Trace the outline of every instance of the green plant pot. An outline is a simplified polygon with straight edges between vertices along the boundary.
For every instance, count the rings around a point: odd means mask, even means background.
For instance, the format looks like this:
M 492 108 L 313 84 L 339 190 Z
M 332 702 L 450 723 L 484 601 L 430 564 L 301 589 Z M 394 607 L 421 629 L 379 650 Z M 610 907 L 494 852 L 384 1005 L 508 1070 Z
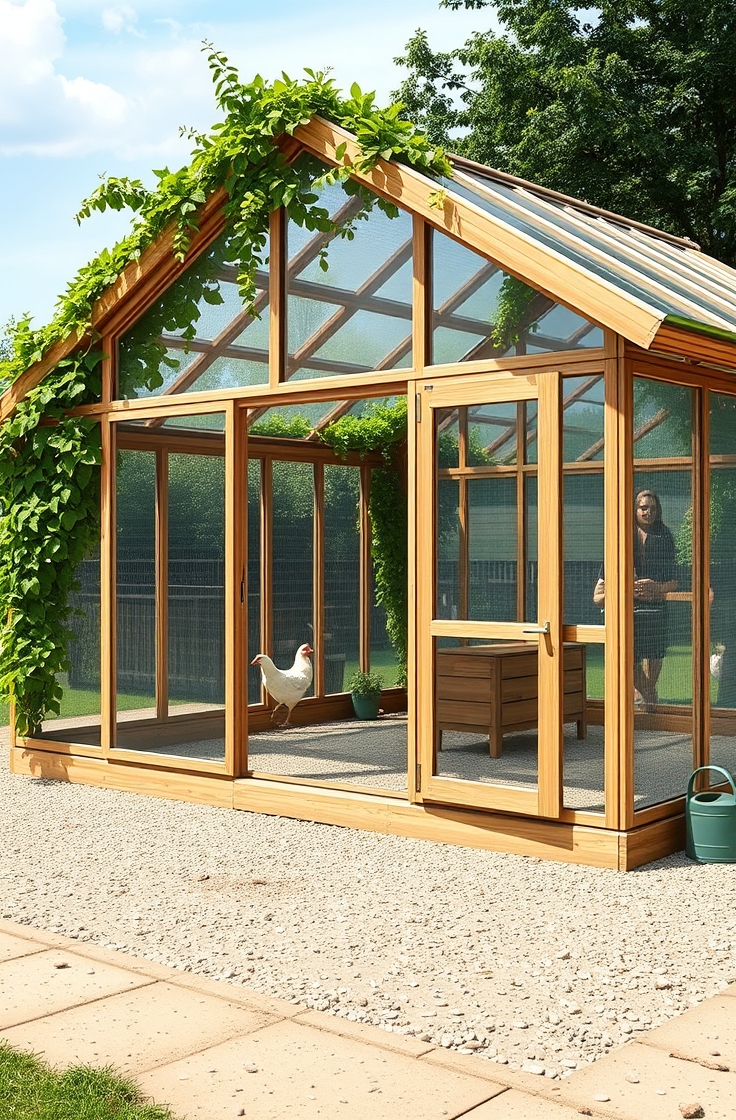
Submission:
M 370 697 L 352 692 L 351 697 L 355 714 L 358 719 L 367 720 L 374 720 L 378 718 L 380 701 L 380 697 Z

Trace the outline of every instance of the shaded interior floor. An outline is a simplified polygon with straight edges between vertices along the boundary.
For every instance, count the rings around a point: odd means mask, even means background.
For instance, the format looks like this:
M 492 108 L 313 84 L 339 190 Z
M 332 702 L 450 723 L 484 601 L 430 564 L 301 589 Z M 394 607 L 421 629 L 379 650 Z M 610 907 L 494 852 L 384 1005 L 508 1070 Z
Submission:
M 405 793 L 407 788 L 407 716 L 390 714 L 373 721 L 354 720 L 252 733 L 249 739 L 250 771 L 318 782 L 346 784 Z M 442 777 L 514 787 L 536 788 L 538 781 L 538 744 L 535 730 L 505 734 L 501 758 L 491 759 L 486 736 L 447 731 L 443 735 L 443 749 L 438 754 L 437 773 Z M 684 794 L 692 767 L 692 738 L 685 733 L 637 727 L 635 734 L 635 805 L 638 810 Z M 573 724 L 564 728 L 563 804 L 567 808 L 598 812 L 604 811 L 604 736 L 602 727 L 589 724 L 587 739 L 578 741 Z M 186 723 L 168 729 L 173 742 L 147 741 L 151 729 L 136 730 L 131 719 L 140 713 L 125 713 L 125 747 L 142 753 L 195 760 L 224 761 L 224 738 L 221 728 L 197 738 L 195 727 Z M 711 746 L 713 762 L 736 771 L 736 736 L 713 736 Z M 56 739 L 68 738 L 69 720 L 44 726 L 45 737 Z M 88 721 L 84 721 L 91 739 L 95 737 Z

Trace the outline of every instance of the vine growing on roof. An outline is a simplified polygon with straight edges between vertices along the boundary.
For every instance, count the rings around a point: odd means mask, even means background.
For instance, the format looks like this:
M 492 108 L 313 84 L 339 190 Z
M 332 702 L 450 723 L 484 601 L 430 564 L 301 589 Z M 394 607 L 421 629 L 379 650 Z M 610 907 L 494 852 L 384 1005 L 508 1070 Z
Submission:
M 74 586 L 74 569 L 98 538 L 100 435 L 93 421 L 65 416 L 70 407 L 100 399 L 100 352 L 91 324 L 93 304 L 166 228 L 173 228 L 173 253 L 178 260 L 186 260 L 204 202 L 218 188 L 225 187 L 229 258 L 237 264 L 239 289 L 246 310 L 254 310 L 256 274 L 267 257 L 269 214 L 282 205 L 298 225 L 351 238 L 360 213 L 337 229 L 320 201 L 319 188 L 341 181 L 362 198 L 364 215 L 373 204 L 392 216 L 397 210 L 389 203 L 371 196 L 349 178 L 351 170 L 368 171 L 382 158 L 407 163 L 430 175 L 451 173 L 445 154 L 403 117 L 400 103 L 379 109 L 373 96 L 354 85 L 345 99 L 326 74 L 307 70 L 304 80 L 283 77 L 269 84 L 259 76 L 244 84 L 225 56 L 205 43 L 222 119 L 207 133 L 186 132 L 195 145 L 190 164 L 178 171 L 158 170 L 154 190 L 137 179 L 106 177 L 79 209 L 78 221 L 97 211 L 130 209 L 134 219 L 129 235 L 81 269 L 58 301 L 52 323 L 35 330 L 27 316 L 9 325 L 10 353 L 0 353 L 0 381 L 10 383 L 45 356 L 53 345 L 75 334 L 81 341 L 77 351 L 48 374 L 40 386 L 22 401 L 0 434 L 0 610 L 0 690 L 15 703 L 19 732 L 29 733 L 59 707 L 60 689 L 56 679 L 67 663 L 69 596 Z M 279 142 L 318 114 L 356 135 L 359 154 L 352 165 L 345 144 L 337 152 L 341 165 L 315 176 L 300 163 L 289 163 Z M 150 390 L 155 387 L 154 360 L 143 363 L 142 384 Z M 211 290 L 206 268 L 192 284 Z M 189 311 L 196 302 L 193 290 L 186 301 Z

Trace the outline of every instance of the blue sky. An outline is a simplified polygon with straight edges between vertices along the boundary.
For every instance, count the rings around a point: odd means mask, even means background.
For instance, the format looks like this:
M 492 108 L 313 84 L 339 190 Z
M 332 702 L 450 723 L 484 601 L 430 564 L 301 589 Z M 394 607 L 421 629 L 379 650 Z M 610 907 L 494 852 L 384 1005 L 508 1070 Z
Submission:
M 440 11 L 436 0 L 372 0 L 370 5 L 323 0 L 133 0 L 129 4 L 89 0 L 0 0 L 0 331 L 9 318 L 30 312 L 37 327 L 50 319 L 55 301 L 81 265 L 124 233 L 128 220 L 120 215 L 95 216 L 78 227 L 72 218 L 81 200 L 95 188 L 100 174 L 131 175 L 152 183 L 151 167 L 178 167 L 187 160 L 188 146 L 177 134 L 180 124 L 206 128 L 216 120 L 211 83 L 200 41 L 207 38 L 228 55 L 245 79 L 258 72 L 271 79 L 283 70 L 296 77 L 306 65 L 317 70 L 331 67 L 339 85 L 346 90 L 354 80 L 387 102 L 403 73 L 392 63 L 416 28 L 426 29 L 435 48 L 448 48 L 489 25 L 490 13 Z

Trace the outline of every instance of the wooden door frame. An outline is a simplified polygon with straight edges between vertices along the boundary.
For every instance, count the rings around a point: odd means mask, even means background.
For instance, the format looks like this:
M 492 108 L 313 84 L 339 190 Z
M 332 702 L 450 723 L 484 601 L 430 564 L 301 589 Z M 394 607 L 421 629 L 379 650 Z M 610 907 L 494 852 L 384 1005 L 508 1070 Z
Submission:
M 561 370 L 530 367 L 524 371 L 463 375 L 434 384 L 428 376 L 414 383 L 416 450 L 416 526 L 413 534 L 416 611 L 415 653 L 417 764 L 412 800 L 428 803 L 442 803 L 559 819 L 562 812 L 563 704 L 561 651 L 563 640 L 562 519 Z M 469 782 L 437 776 L 434 772 L 434 638 L 441 636 L 520 638 L 525 623 L 438 620 L 434 618 L 436 583 L 436 503 L 433 410 L 479 403 L 499 403 L 535 399 L 538 403 L 538 524 L 548 536 L 539 566 L 539 618 L 549 622 L 549 634 L 537 641 L 540 648 L 539 681 L 539 750 L 538 789 L 532 790 Z M 527 634 L 524 639 L 533 644 L 535 639 Z

